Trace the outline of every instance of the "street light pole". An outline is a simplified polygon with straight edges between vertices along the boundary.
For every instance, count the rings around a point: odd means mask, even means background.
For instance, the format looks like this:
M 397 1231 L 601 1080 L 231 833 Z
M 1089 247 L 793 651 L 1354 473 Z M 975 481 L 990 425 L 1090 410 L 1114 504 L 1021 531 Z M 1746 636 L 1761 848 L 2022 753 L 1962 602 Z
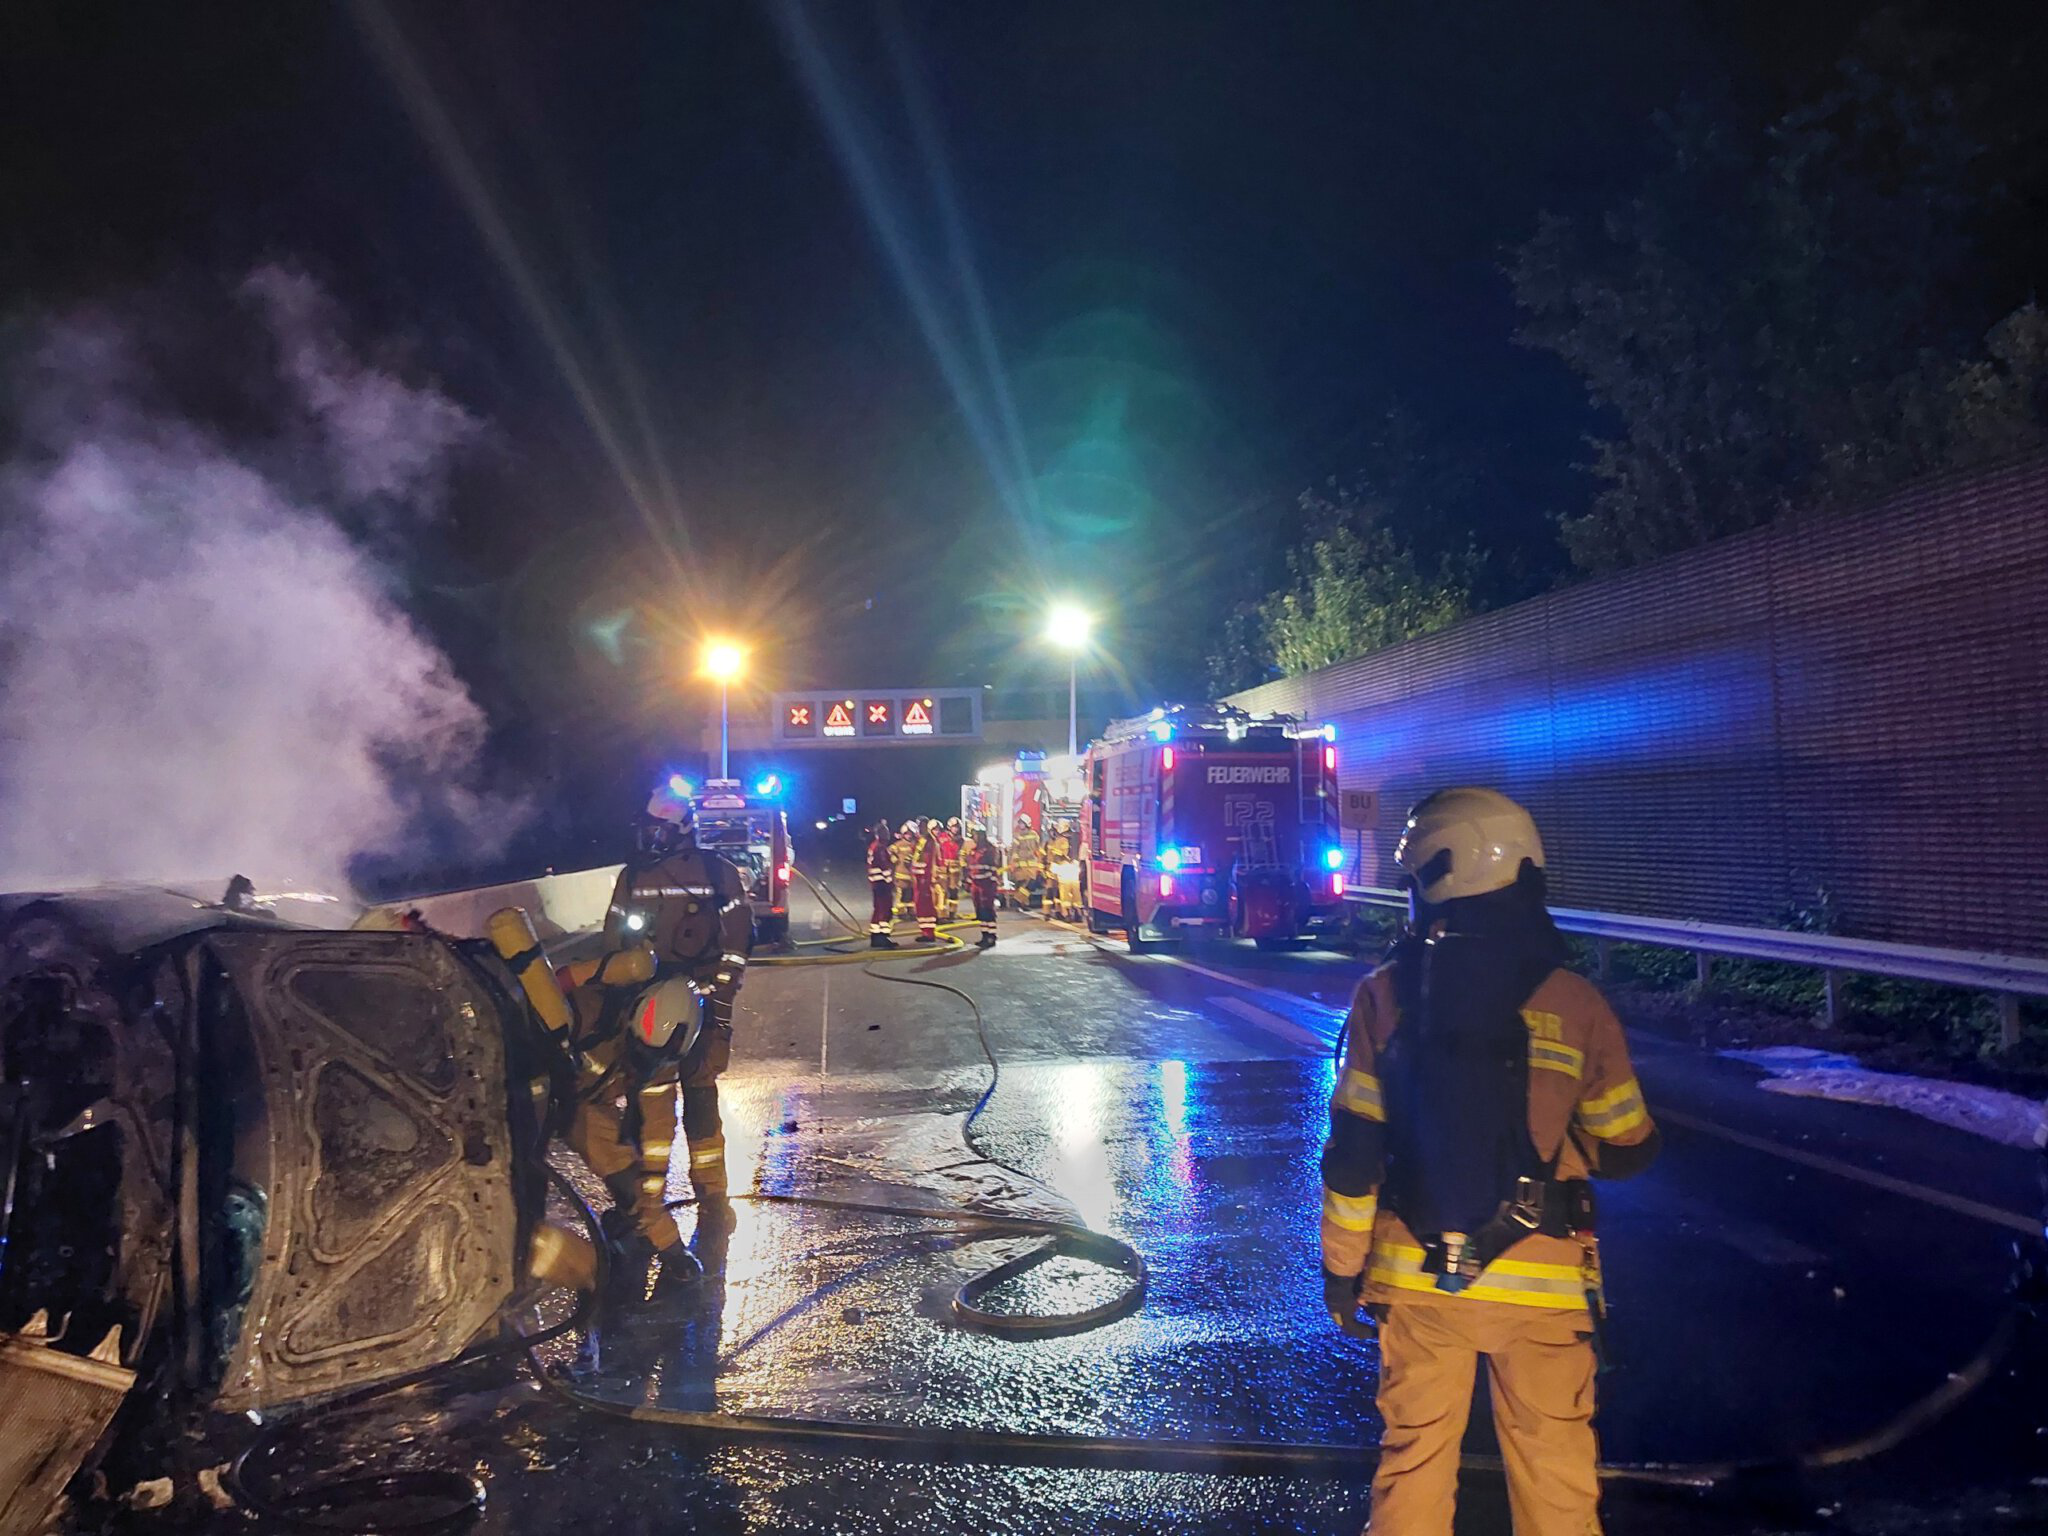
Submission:
M 1068 755 L 1078 755 L 1078 659 L 1088 646 L 1093 619 L 1089 613 L 1072 602 L 1060 602 L 1053 605 L 1046 615 L 1044 640 L 1055 648 L 1067 650 L 1070 659 Z
M 1069 726 L 1068 747 L 1069 756 L 1078 755 L 1077 708 L 1077 685 L 1078 651 L 1070 654 Z
M 729 692 L 731 682 L 742 673 L 746 655 L 738 644 L 724 640 L 710 640 L 705 645 L 701 661 L 701 674 L 720 682 L 720 779 L 728 779 L 730 775 L 730 743 Z

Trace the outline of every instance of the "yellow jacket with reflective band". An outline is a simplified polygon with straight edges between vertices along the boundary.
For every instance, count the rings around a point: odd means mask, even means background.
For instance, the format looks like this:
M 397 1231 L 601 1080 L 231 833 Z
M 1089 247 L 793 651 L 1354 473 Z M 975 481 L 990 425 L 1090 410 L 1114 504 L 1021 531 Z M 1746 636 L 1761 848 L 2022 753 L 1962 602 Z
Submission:
M 1633 1070 L 1621 1025 L 1594 984 L 1572 973 L 1557 969 L 1546 978 L 1521 1009 L 1529 1046 L 1529 1129 L 1539 1157 L 1555 1157 L 1558 1180 L 1598 1176 L 1601 1148 L 1639 1145 L 1654 1127 Z M 1576 1239 L 1534 1233 L 1512 1246 L 1461 1293 L 1443 1292 L 1422 1268 L 1423 1246 L 1396 1215 L 1379 1207 L 1378 1190 L 1346 1194 L 1325 1186 L 1321 1231 L 1322 1264 L 1333 1274 L 1365 1276 L 1364 1296 L 1369 1302 L 1432 1301 L 1448 1304 L 1494 1303 L 1584 1311 L 1586 1247 Z M 1357 990 L 1348 1017 L 1346 1053 L 1330 1098 L 1332 1117 L 1350 1116 L 1376 1132 L 1388 1115 L 1378 1064 L 1400 1024 L 1391 964 L 1366 977 Z

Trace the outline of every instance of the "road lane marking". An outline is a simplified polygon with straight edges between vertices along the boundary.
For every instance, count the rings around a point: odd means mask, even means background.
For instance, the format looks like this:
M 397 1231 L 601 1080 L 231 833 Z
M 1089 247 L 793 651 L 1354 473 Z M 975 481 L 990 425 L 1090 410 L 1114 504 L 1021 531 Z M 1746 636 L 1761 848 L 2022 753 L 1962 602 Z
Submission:
M 819 1071 L 821 1078 L 827 1074 L 827 1058 L 829 1025 L 830 969 L 826 968 L 823 977 L 823 996 L 821 1004 L 821 1022 Z
M 1652 1106 L 1656 1119 L 1757 1151 L 1993 1225 L 2032 1235 L 2040 1233 L 2044 1224 L 2040 1220 L 1869 1169 L 1824 1154 L 1797 1149 L 1766 1137 L 1750 1135 L 1679 1111 Z M 1127 949 L 1098 944 L 1107 953 L 1137 960 L 1153 959 L 1176 965 L 1222 983 L 1329 1015 L 1334 1025 L 1342 1022 L 1343 1014 L 1322 1004 L 1172 955 L 1130 956 Z M 1326 1047 L 1335 1041 L 1335 1029 L 1317 1044 Z M 1640 1038 L 1630 1030 L 1632 1046 Z M 1673 1052 L 1685 1048 L 1672 1045 Z M 1654 1046 L 1651 1054 L 1662 1054 Z
M 1334 1042 L 1347 1010 L 1334 1007 L 1286 990 L 1269 986 L 1189 960 L 1183 956 L 1166 954 L 1131 955 L 1127 947 L 1112 947 L 1075 925 L 1048 918 L 1047 923 L 1079 932 L 1086 941 L 1110 955 L 1133 960 L 1170 964 L 1221 983 L 1295 1007 L 1308 1009 L 1327 1018 L 1332 1028 L 1326 1036 L 1297 1024 L 1296 1029 L 1319 1049 L 1328 1049 Z
M 1241 998 L 1219 995 L 1205 999 L 1212 1006 L 1224 1010 L 1292 1043 L 1306 1047 L 1319 1053 L 1327 1048 L 1328 1042 L 1294 1021 Z
M 2041 1231 L 2041 1222 L 2013 1212 L 1865 1168 L 1825 1154 L 1790 1147 L 1766 1137 L 1750 1135 L 1683 1112 L 1660 1107 L 1653 1109 L 1655 1119 L 1754 1150 L 1977 1220 L 2031 1235 Z
M 1827 1256 L 1769 1227 L 1748 1220 L 1714 1204 L 1668 1188 L 1646 1197 L 1644 1209 L 1629 1216 L 1630 1227 L 1651 1228 L 1668 1221 L 1687 1235 L 1724 1246 L 1768 1266 L 1816 1270 L 1828 1263 Z
M 1186 971 L 1248 991 L 1300 1008 L 1308 1008 L 1326 1017 L 1332 1030 L 1317 1040 L 1317 1044 L 1328 1044 L 1338 1036 L 1335 1027 L 1343 1021 L 1343 1011 L 1282 987 L 1268 987 L 1264 981 L 1247 981 L 1230 973 L 1195 963 L 1185 954 L 1161 954 L 1152 957 Z

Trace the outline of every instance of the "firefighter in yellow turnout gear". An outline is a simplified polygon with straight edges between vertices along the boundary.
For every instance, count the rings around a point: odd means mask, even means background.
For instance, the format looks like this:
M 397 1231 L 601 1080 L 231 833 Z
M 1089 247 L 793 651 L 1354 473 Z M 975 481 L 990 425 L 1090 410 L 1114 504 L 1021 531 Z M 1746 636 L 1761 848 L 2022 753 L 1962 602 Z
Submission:
M 1044 846 L 1042 858 L 1045 882 L 1050 893 L 1047 905 L 1055 918 L 1071 921 L 1080 919 L 1078 837 L 1066 827 L 1056 827 Z
M 1341 1325 L 1364 1303 L 1379 1323 L 1383 1430 L 1368 1529 L 1376 1536 L 1449 1536 L 1477 1357 L 1486 1357 L 1516 1536 L 1583 1536 L 1600 1531 L 1593 1408 L 1596 1330 L 1603 1314 L 1590 1178 L 1627 1178 L 1649 1166 L 1659 1143 L 1616 1018 L 1593 984 L 1561 967 L 1566 950 L 1544 907 L 1543 852 L 1534 824 L 1519 805 L 1487 789 L 1452 789 L 1430 796 L 1414 809 L 1395 855 L 1410 883 L 1414 922 L 1388 962 L 1361 982 L 1349 1013 L 1344 1064 L 1332 1098 L 1321 1231 L 1325 1307 Z
M 680 1081 L 691 1182 L 701 1203 L 725 1199 L 726 1173 L 717 1081 L 730 1059 L 733 1003 L 742 981 L 751 939 L 751 914 L 741 874 L 731 863 L 696 846 L 690 802 L 657 794 L 641 827 L 638 854 L 620 873 L 607 918 L 604 937 L 613 950 L 587 975 L 570 974 L 579 1037 L 586 1041 L 583 1091 L 567 1137 L 571 1146 L 605 1181 L 616 1203 L 605 1224 L 631 1257 L 636 1249 L 663 1254 L 664 1274 L 687 1263 L 676 1222 L 665 1207 L 666 1182 L 677 1126 L 677 1086 Z M 645 967 L 629 957 L 649 951 L 655 985 L 623 995 L 621 982 Z
M 1008 852 L 1008 871 L 1013 891 L 1012 902 L 1017 907 L 1037 906 L 1042 898 L 1044 875 L 1044 856 L 1040 837 L 1027 818 L 1019 816 Z
M 913 916 L 915 908 L 915 871 L 918 831 L 914 822 L 904 821 L 890 849 L 896 892 L 895 917 L 901 919 Z

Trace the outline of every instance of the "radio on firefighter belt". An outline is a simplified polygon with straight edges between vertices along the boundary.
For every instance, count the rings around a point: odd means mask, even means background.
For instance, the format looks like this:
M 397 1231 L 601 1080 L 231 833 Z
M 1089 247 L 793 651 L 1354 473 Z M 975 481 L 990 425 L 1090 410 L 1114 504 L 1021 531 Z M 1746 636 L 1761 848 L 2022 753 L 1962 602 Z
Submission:
M 1422 1269 L 1443 1293 L 1458 1294 L 1475 1285 L 1511 1247 L 1534 1234 L 1575 1240 L 1582 1248 L 1581 1276 L 1599 1350 L 1604 1313 L 1591 1182 L 1555 1176 L 1564 1143 L 1545 1157 L 1535 1146 L 1530 1127 L 1529 1036 L 1519 1010 L 1556 964 L 1550 952 L 1518 950 L 1494 939 L 1450 934 L 1403 940 L 1394 958 L 1401 1017 L 1382 1058 L 1388 1132 L 1384 1200 L 1423 1248 Z

